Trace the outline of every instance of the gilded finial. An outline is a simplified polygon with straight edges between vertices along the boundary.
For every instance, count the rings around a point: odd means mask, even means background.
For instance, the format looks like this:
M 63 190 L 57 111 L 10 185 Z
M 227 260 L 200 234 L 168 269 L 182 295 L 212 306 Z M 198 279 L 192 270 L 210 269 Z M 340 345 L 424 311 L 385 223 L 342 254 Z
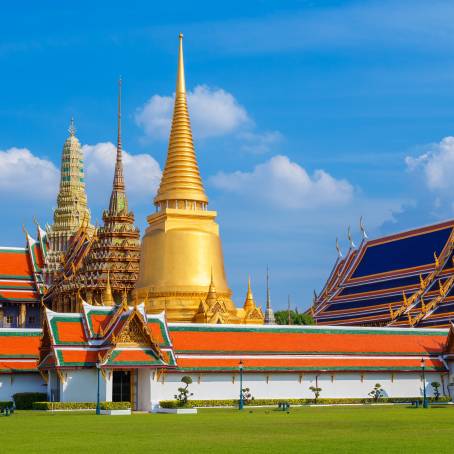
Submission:
M 68 129 L 70 136 L 74 136 L 76 132 L 76 130 L 74 122 L 74 117 L 72 116 L 70 120 L 70 125 Z
M 176 92 L 178 93 L 184 93 L 186 92 L 185 81 L 184 66 L 183 45 L 183 33 L 179 33 L 179 46 L 178 69 L 177 75 Z
M 214 281 L 213 270 L 211 266 L 211 276 L 210 283 L 207 295 L 205 302 L 208 306 L 210 306 L 215 303 L 216 303 L 217 299 L 217 295 L 216 290 L 214 283 Z
M 336 249 L 338 256 L 339 260 L 340 259 L 344 256 L 343 255 L 340 248 L 339 243 L 339 241 L 337 237 L 336 238 Z
M 107 306 L 111 306 L 114 305 L 114 301 L 111 288 L 110 281 L 110 270 L 108 270 L 107 274 L 107 278 L 106 287 L 103 293 L 102 298 L 102 304 Z
M 251 284 L 250 275 L 248 278 L 248 285 L 246 297 L 244 304 L 244 310 L 247 312 L 253 310 L 255 307 L 255 303 L 252 292 L 251 288 Z
M 362 235 L 363 239 L 368 239 L 368 235 L 367 235 L 363 222 L 363 216 L 361 216 L 360 219 L 360 228 Z
M 348 226 L 348 230 L 347 234 L 350 245 L 351 248 L 355 248 L 356 247 L 353 241 L 351 233 L 351 228 L 352 227 Z

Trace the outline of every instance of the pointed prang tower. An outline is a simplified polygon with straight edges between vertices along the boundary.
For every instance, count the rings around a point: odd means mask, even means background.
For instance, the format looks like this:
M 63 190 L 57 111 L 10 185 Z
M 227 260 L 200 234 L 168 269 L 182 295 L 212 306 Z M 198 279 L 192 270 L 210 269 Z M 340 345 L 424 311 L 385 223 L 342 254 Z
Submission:
M 104 304 L 120 303 L 124 297 L 125 292 L 129 293 L 133 289 L 138 276 L 140 255 L 140 231 L 134 224 L 134 214 L 129 211 L 123 172 L 123 161 L 121 127 L 121 95 L 122 83 L 121 78 L 118 83 L 118 128 L 116 158 L 112 190 L 108 210 L 103 212 L 103 226 L 97 229 L 97 239 L 93 244 L 85 261 L 82 273 L 85 282 L 89 283 L 86 287 L 86 292 L 100 299 L 109 298 Z
M 49 248 L 44 269 L 45 284 L 50 285 L 56 277 L 62 265 L 61 258 L 67 249 L 69 240 L 84 223 L 91 235 L 94 229 L 89 223 L 90 219 L 90 212 L 87 205 L 87 198 L 85 190 L 83 156 L 80 144 L 75 134 L 74 120 L 70 119 L 69 136 L 65 142 L 63 148 L 61 164 L 61 171 L 59 192 L 57 198 L 57 207 L 54 211 L 54 222 L 47 229 Z
M 265 319 L 264 323 L 268 325 L 272 324 L 276 324 L 275 319 L 274 313 L 271 306 L 270 290 L 269 285 L 269 271 L 267 266 L 266 281 L 266 304 L 265 315 Z
M 166 162 L 159 189 L 154 201 L 156 212 L 147 218 L 149 224 L 142 242 L 140 272 L 136 290 L 141 300 L 145 300 L 149 311 L 160 312 L 166 308 L 168 321 L 191 322 L 198 310 L 201 300 L 205 300 L 210 284 L 211 268 L 213 273 L 218 301 L 222 302 L 228 310 L 230 323 L 238 323 L 237 310 L 231 299 L 231 293 L 226 280 L 221 242 L 219 235 L 219 227 L 215 220 L 217 215 L 216 211 L 208 211 L 208 199 L 200 175 L 192 135 L 186 95 L 183 53 L 183 37 L 180 33 L 177 77 L 174 109 Z

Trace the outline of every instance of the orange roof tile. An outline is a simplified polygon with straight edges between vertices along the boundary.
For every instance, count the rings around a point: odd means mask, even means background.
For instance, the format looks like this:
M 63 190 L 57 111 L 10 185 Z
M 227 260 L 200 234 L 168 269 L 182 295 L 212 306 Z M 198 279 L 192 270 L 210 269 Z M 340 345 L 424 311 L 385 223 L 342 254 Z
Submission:
M 29 276 L 33 276 L 33 272 L 26 249 L 14 249 L 8 250 L 0 248 L 0 275 Z
M 285 327 L 272 329 L 266 328 L 223 328 L 201 327 L 170 324 L 169 328 L 174 347 L 177 352 L 208 352 L 305 353 L 380 353 L 385 354 L 402 353 L 411 354 L 432 353 L 440 353 L 446 340 L 447 333 L 441 332 L 432 332 L 432 335 L 411 333 L 408 329 L 396 330 L 395 334 L 391 331 L 370 329 L 361 331 L 357 329 L 343 330 L 334 328 L 312 329 Z
M 6 329 L 0 329 L 0 357 L 16 358 L 27 357 L 38 357 L 38 353 L 40 342 L 41 330 L 19 330 L 4 328 Z

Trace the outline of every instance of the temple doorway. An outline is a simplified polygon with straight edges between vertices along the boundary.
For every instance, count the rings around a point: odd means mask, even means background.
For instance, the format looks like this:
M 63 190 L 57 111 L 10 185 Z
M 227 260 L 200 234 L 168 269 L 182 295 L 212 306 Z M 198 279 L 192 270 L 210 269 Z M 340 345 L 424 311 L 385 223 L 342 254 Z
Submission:
M 131 402 L 131 371 L 127 370 L 118 370 L 113 372 L 112 395 L 112 402 Z

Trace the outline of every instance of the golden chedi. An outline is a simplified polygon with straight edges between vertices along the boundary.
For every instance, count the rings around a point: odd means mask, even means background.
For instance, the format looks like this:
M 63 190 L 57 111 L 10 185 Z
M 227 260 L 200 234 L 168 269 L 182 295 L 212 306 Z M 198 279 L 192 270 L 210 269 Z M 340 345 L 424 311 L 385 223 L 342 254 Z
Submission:
M 200 175 L 194 147 L 186 97 L 182 37 L 180 33 L 178 68 L 174 109 L 166 163 L 158 192 L 154 200 L 157 212 L 147 217 L 149 224 L 142 241 L 139 277 L 136 285 L 136 295 L 140 301 L 144 301 L 148 311 L 157 312 L 165 310 L 169 321 L 182 322 L 242 323 L 243 321 L 231 298 L 232 293 L 228 286 L 224 268 L 223 253 L 215 211 L 208 211 L 208 200 Z M 203 314 L 204 309 L 210 313 Z

